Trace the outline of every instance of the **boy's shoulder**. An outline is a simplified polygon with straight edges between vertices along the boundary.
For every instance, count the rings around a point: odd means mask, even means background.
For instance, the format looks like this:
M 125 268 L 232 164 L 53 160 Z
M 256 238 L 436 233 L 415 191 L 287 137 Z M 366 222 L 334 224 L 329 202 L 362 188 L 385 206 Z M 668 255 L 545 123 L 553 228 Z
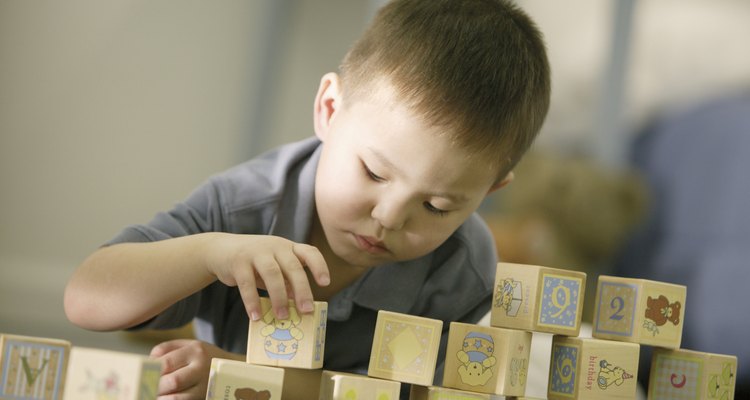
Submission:
M 317 164 L 321 142 L 315 137 L 305 139 L 280 146 L 213 176 L 209 180 L 209 184 L 221 197 L 226 206 L 232 209 L 247 207 L 277 200 L 292 188 L 300 192 L 310 192 L 314 186 L 314 171 Z
M 493 236 L 489 228 L 483 219 L 477 213 L 473 213 L 459 228 L 451 237 L 448 241 L 455 241 L 458 247 L 465 249 L 466 255 L 466 266 L 472 269 L 481 282 L 493 282 L 498 255 Z

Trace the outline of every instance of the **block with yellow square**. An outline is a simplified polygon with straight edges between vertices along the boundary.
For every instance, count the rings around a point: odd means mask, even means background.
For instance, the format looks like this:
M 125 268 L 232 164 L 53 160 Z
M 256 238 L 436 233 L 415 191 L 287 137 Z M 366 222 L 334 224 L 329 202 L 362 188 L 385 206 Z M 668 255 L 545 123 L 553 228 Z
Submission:
M 666 348 L 679 348 L 681 343 L 686 292 L 686 286 L 649 280 L 626 278 L 602 275 L 598 280 L 592 333 L 593 337 L 610 340 L 625 341 Z
M 443 322 L 439 320 L 380 310 L 378 313 L 368 371 L 368 375 L 373 377 L 430 386 L 433 382 Z

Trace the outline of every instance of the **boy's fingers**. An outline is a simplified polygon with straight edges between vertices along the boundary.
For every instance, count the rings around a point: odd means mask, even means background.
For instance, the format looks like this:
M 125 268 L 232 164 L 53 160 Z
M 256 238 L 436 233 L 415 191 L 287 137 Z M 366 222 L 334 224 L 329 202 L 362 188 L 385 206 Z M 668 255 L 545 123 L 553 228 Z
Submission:
M 185 392 L 189 392 L 192 388 L 196 387 L 199 383 L 196 379 L 196 375 L 197 373 L 191 365 L 187 365 L 184 367 L 161 376 L 158 385 L 158 392 L 160 396 L 172 394 L 177 394 Z M 190 398 L 186 396 L 182 396 L 185 398 Z M 179 398 L 177 395 L 175 398 Z
M 277 255 L 277 262 L 282 266 L 282 270 L 288 284 L 291 293 L 289 293 L 295 301 L 297 309 L 303 313 L 308 313 L 313 311 L 313 297 L 307 275 L 300 260 L 293 253 L 283 253 Z
M 235 277 L 236 282 L 247 313 L 251 320 L 256 321 L 262 317 L 262 311 L 255 278 L 254 273 L 243 269 L 246 273 L 241 276 Z
M 158 358 L 179 348 L 183 347 L 188 340 L 184 339 L 169 340 L 171 341 L 162 342 L 152 348 L 150 355 L 152 357 Z
M 279 265 L 274 257 L 265 257 L 255 261 L 255 270 L 264 283 L 269 296 L 274 314 L 278 319 L 287 319 L 289 315 L 288 308 L 288 297 L 286 287 L 285 279 Z
M 326 263 L 321 253 L 316 247 L 303 244 L 295 243 L 293 246 L 293 252 L 304 264 L 310 271 L 316 282 L 320 286 L 328 286 L 330 283 L 330 274 Z

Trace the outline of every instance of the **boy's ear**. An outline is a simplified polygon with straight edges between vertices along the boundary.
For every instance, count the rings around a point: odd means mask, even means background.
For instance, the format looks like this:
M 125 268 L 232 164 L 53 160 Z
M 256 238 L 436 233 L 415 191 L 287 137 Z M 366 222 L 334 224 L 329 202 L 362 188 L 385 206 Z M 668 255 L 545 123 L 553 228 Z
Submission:
M 314 128 L 316 135 L 321 141 L 325 141 L 327 137 L 333 117 L 341 106 L 342 96 L 339 76 L 335 73 L 327 73 L 321 79 L 320 85 L 314 103 Z
M 500 189 L 508 184 L 513 181 L 514 177 L 514 175 L 513 171 L 510 171 L 504 178 L 498 181 L 491 186 L 487 193 L 488 194 Z

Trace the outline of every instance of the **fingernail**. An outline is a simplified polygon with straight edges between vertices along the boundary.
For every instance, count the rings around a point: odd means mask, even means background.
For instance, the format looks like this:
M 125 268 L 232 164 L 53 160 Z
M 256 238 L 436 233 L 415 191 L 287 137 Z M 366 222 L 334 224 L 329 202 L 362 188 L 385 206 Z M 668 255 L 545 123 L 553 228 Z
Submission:
M 314 309 L 314 305 L 313 305 L 312 301 L 305 301 L 302 303 L 301 310 L 304 313 L 308 313 L 313 311 Z
M 257 321 L 260 320 L 260 315 L 257 311 L 253 311 L 251 314 L 251 318 L 253 321 Z
M 324 275 L 320 277 L 320 283 L 322 286 L 326 286 L 330 284 L 330 278 L 328 275 Z
M 288 309 L 285 307 L 281 307 L 283 308 L 279 308 L 276 312 L 276 315 L 278 319 L 287 319 L 289 316 Z

